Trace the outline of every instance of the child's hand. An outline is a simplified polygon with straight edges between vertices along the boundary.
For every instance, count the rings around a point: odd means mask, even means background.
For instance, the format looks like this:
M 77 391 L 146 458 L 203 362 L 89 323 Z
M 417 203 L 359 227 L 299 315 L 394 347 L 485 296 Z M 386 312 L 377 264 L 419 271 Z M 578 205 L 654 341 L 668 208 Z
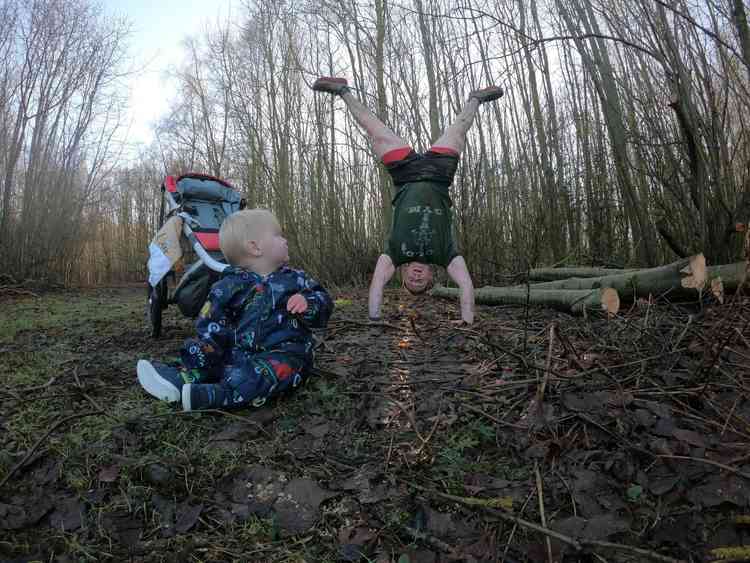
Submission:
M 302 314 L 306 312 L 308 308 L 308 304 L 306 298 L 301 294 L 299 293 L 294 295 L 288 300 L 287 305 L 287 311 L 293 314 Z

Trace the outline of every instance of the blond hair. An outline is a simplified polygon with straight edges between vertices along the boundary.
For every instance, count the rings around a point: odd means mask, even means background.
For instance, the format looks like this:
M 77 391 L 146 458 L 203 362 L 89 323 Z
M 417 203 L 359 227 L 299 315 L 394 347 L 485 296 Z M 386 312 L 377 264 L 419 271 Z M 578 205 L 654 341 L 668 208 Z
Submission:
M 219 231 L 219 245 L 222 252 L 229 263 L 235 265 L 248 255 L 247 242 L 259 239 L 271 229 L 280 229 L 278 221 L 272 212 L 266 209 L 247 209 L 233 213 L 224 220 Z

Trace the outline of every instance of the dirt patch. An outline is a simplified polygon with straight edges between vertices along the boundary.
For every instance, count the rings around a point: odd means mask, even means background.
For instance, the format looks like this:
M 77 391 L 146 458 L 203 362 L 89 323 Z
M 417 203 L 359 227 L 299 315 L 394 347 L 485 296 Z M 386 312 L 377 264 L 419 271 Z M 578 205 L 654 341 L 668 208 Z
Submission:
M 639 303 L 616 319 L 581 319 L 546 310 L 517 307 L 479 307 L 479 321 L 470 327 L 451 324 L 459 315 L 454 303 L 427 298 L 408 299 L 388 293 L 383 323 L 366 323 L 365 292 L 342 293 L 327 332 L 317 340 L 317 375 L 300 390 L 258 409 L 228 413 L 185 414 L 149 398 L 137 385 L 133 368 L 138 357 L 170 359 L 191 331 L 191 323 L 172 308 L 166 312 L 163 339 L 150 340 L 144 321 L 144 291 L 132 287 L 15 297 L 5 303 L 1 319 L 8 332 L 0 341 L 8 382 L 0 392 L 0 559 L 257 561 L 589 561 L 704 560 L 712 548 L 745 545 L 750 539 L 736 517 L 750 510 L 750 332 L 750 304 L 747 300 L 727 305 L 689 306 Z

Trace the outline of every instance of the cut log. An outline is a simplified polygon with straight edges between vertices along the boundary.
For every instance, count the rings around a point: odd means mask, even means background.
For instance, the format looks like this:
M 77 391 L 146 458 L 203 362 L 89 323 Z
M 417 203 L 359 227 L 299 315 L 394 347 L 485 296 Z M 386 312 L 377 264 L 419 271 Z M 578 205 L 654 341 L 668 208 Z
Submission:
M 707 270 L 708 283 L 711 290 L 714 295 L 719 301 L 723 303 L 725 294 L 730 291 L 735 291 L 744 280 L 747 285 L 750 280 L 745 280 L 748 264 L 746 261 L 729 264 L 709 266 Z
M 596 311 L 614 315 L 619 311 L 620 301 L 617 291 L 611 288 L 579 290 L 542 290 L 532 289 L 529 293 L 529 304 L 549 307 L 573 314 L 583 314 L 585 310 L 591 312 Z M 475 302 L 482 304 L 505 304 L 524 305 L 527 300 L 527 290 L 523 288 L 513 288 L 488 286 L 479 288 L 475 291 Z M 432 295 L 445 298 L 457 298 L 460 290 L 438 286 L 431 291 Z
M 710 281 L 720 278 L 723 284 L 724 290 L 732 289 L 736 289 L 743 280 L 745 275 L 747 265 L 747 261 L 743 261 L 730 264 L 709 266 L 707 269 L 707 276 Z
M 564 289 L 577 290 L 610 287 L 616 289 L 622 300 L 630 300 L 636 297 L 656 296 L 668 292 L 672 295 L 678 295 L 697 296 L 697 291 L 705 286 L 707 278 L 707 271 L 703 254 L 699 254 L 691 257 L 682 259 L 667 265 L 654 268 L 628 271 L 624 273 L 594 278 L 573 278 L 536 284 L 532 285 L 533 290 L 544 289 Z M 519 289 L 525 286 L 514 286 Z
M 717 277 L 709 281 L 709 288 L 714 297 L 721 303 L 724 304 L 724 296 L 725 294 L 724 285 L 721 278 Z
M 621 269 L 607 268 L 585 267 L 564 267 L 560 268 L 539 268 L 531 269 L 528 274 L 529 281 L 543 282 L 563 280 L 571 278 L 593 278 L 613 275 L 617 275 L 634 271 L 634 269 Z

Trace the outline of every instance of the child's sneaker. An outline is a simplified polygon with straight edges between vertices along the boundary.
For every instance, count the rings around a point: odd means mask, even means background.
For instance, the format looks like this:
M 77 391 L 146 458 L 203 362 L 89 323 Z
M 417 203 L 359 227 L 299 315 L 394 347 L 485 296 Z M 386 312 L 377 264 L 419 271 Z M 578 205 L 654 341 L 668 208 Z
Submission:
M 315 91 L 325 92 L 340 95 L 349 92 L 348 82 L 345 78 L 331 77 L 320 77 L 313 83 L 312 88 Z
M 176 402 L 180 401 L 181 395 L 181 389 L 184 384 L 183 376 L 179 368 L 174 367 L 156 362 L 152 363 L 145 360 L 139 360 L 137 364 L 137 376 L 139 382 L 146 392 L 158 399 L 164 400 L 168 402 Z
M 500 87 L 496 86 L 491 86 L 486 88 L 472 91 L 469 97 L 478 99 L 480 103 L 492 101 L 498 99 L 503 96 L 504 92 Z
M 185 383 L 181 389 L 181 396 L 182 406 L 184 411 L 190 411 L 212 409 L 226 408 L 227 404 L 225 400 L 226 393 L 223 386 L 215 384 L 205 384 Z

